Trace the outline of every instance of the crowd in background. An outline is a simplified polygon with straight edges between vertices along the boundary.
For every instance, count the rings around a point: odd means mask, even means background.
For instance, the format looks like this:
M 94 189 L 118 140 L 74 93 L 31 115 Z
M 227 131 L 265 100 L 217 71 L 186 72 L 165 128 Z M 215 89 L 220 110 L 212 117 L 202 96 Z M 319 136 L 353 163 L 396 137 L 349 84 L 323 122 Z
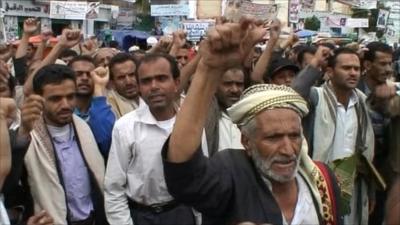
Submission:
M 22 36 L 17 45 L 1 44 L 0 52 L 0 224 L 69 224 L 73 225 L 114 224 L 239 224 L 253 223 L 304 224 L 308 222 L 318 224 L 399 224 L 400 197 L 400 47 L 377 42 L 361 44 L 355 42 L 341 47 L 331 40 L 315 43 L 301 43 L 294 33 L 283 39 L 279 21 L 263 24 L 247 18 L 235 24 L 218 17 L 216 24 L 195 48 L 182 30 L 174 32 L 172 37 L 164 36 L 146 50 L 133 45 L 128 52 L 119 51 L 118 46 L 100 47 L 95 36 L 84 40 L 80 30 L 65 29 L 54 45 L 47 44 L 52 32 L 41 32 L 42 42 L 32 45 L 28 39 L 38 33 L 40 25 L 35 19 L 30 18 L 24 21 Z M 266 135 L 256 142 L 262 126 L 252 119 L 262 114 L 262 109 L 278 110 L 290 107 L 300 115 L 302 122 L 301 132 L 287 135 L 291 141 L 296 141 L 301 147 L 299 164 L 300 172 L 315 165 L 312 160 L 324 163 L 325 178 L 333 187 L 323 190 L 307 176 L 314 173 L 295 173 L 297 191 L 292 205 L 290 190 L 280 193 L 276 187 L 293 179 L 278 179 L 258 167 L 252 140 L 259 148 L 275 146 L 285 134 Z M 280 131 L 291 118 L 283 112 L 268 116 L 282 122 L 278 126 L 272 122 L 265 124 L 271 132 Z M 240 149 L 247 156 L 229 155 L 226 149 Z M 268 199 L 261 204 L 268 213 L 264 217 L 255 203 L 264 199 Z M 309 214 L 297 210 L 308 207 L 305 201 L 317 209 Z M 253 172 L 257 174 L 254 186 L 245 184 Z M 306 111 L 293 103 L 288 101 L 305 102 Z M 281 103 L 269 106 L 277 99 L 268 99 L 276 94 Z M 332 210 L 330 217 L 325 215 L 324 207 Z M 299 195 L 309 186 L 311 194 Z M 268 188 L 253 188 L 260 182 Z M 243 164 L 243 174 L 237 170 Z M 249 109 L 241 104 L 253 105 Z M 301 218 L 302 213 L 311 218 Z

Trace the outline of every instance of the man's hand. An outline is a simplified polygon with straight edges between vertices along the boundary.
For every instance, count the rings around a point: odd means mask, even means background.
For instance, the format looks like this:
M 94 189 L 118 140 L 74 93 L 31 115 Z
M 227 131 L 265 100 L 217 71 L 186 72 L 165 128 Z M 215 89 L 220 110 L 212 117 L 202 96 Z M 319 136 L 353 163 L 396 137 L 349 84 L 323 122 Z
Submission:
M 24 34 L 26 34 L 30 36 L 34 35 L 37 30 L 38 30 L 40 26 L 40 22 L 38 21 L 34 18 L 29 18 L 25 20 L 23 26 L 23 30 Z
M 389 99 L 395 96 L 396 94 L 396 87 L 393 85 L 385 84 L 380 85 L 376 86 L 374 92 L 374 96 L 380 99 Z
M 327 47 L 320 45 L 317 50 L 315 54 L 310 63 L 310 65 L 314 66 L 314 67 L 318 68 L 321 66 L 325 64 L 327 64 L 327 59 L 333 54 L 331 50 Z
M 0 60 L 2 60 L 6 62 L 7 61 L 11 58 L 12 54 L 12 44 L 9 44 L 4 43 L 0 44 Z
M 106 90 L 106 87 L 109 81 L 109 72 L 106 68 L 102 67 L 98 67 L 93 71 L 91 73 L 91 77 L 94 83 L 94 91 L 93 95 L 96 96 L 101 96 L 105 95 L 104 91 Z
M 200 53 L 202 57 L 201 62 L 211 68 L 223 71 L 223 72 L 236 65 L 240 65 L 245 60 L 255 44 L 262 40 L 267 31 L 263 28 L 262 23 L 258 22 L 253 19 L 244 18 L 238 23 L 225 23 L 217 26 L 209 31 L 207 38 L 200 49 Z
M 10 75 L 7 64 L 2 60 L 0 60 L 0 81 L 4 83 L 8 83 L 9 81 Z
M 186 34 L 183 30 L 180 30 L 173 32 L 173 39 L 172 37 L 173 46 L 178 47 L 176 48 L 180 48 L 184 46 L 186 42 Z
M 27 225 L 54 225 L 54 222 L 50 215 L 45 211 L 43 211 L 38 214 L 34 215 L 30 217 L 27 223 Z
M 98 46 L 95 40 L 89 39 L 88 39 L 82 44 L 80 44 L 81 50 L 83 55 L 93 55 L 96 51 L 98 48 Z
M 81 31 L 78 29 L 73 30 L 69 29 L 64 29 L 60 39 L 59 42 L 60 45 L 65 48 L 71 48 L 80 42 L 80 41 L 82 37 Z
M 46 42 L 46 44 L 48 40 L 50 40 L 51 36 L 52 38 L 53 33 L 51 29 L 46 28 L 46 30 L 44 30 L 41 34 L 41 38 L 42 42 Z
M 19 135 L 25 137 L 29 136 L 30 131 L 32 130 L 36 121 L 41 117 L 43 109 L 44 100 L 41 96 L 33 94 L 32 94 L 25 99 L 23 104 L 21 108 L 21 126 L 19 130 Z
M 281 25 L 280 21 L 276 19 L 277 20 L 272 21 L 272 22 L 269 26 L 269 30 L 270 36 L 269 43 L 270 41 L 275 43 L 279 38 L 281 31 Z
M 0 118 L 6 119 L 7 123 L 7 127 L 9 127 L 13 121 L 15 121 L 17 117 L 17 108 L 15 100 L 11 98 L 4 98 L 0 97 Z
M 162 36 L 159 40 L 157 44 L 149 51 L 152 52 L 160 52 L 167 53 L 171 50 L 172 44 L 172 38 L 167 36 Z

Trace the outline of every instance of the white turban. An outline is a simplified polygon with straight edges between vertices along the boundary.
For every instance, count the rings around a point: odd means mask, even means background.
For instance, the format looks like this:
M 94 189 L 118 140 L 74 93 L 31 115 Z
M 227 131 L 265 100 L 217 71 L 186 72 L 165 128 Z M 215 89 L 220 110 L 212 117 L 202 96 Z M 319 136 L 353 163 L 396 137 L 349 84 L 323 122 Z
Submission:
M 302 117 L 306 116 L 309 110 L 308 109 L 307 102 L 295 91 L 291 88 L 286 86 L 281 85 L 267 84 L 258 84 L 260 85 L 255 85 L 248 88 L 244 91 L 239 101 L 227 109 L 229 115 L 233 123 L 240 125 L 244 125 L 247 123 L 259 113 L 265 109 L 282 108 L 287 108 L 291 109 L 295 111 Z

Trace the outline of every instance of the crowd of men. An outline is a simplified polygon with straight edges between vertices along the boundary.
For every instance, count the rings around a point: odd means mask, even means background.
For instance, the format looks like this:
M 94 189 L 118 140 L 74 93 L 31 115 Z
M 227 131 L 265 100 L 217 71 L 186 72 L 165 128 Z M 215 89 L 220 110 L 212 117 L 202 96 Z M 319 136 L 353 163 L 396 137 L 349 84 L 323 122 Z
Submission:
M 359 225 L 370 224 L 400 224 L 400 85 L 396 82 L 400 80 L 400 49 L 378 42 L 340 46 L 330 40 L 317 43 L 300 43 L 295 34 L 280 39 L 281 25 L 278 20 L 266 25 L 250 18 L 242 18 L 238 24 L 219 18 L 196 49 L 190 46 L 183 31 L 174 32 L 173 37 L 161 37 L 157 44 L 144 51 L 136 47 L 126 53 L 111 47 L 99 47 L 94 37 L 82 42 L 81 30 L 65 29 L 54 46 L 48 47 L 49 32 L 41 33 L 42 42 L 35 46 L 29 43 L 29 38 L 37 33 L 40 25 L 34 18 L 24 21 L 22 37 L 17 46 L 1 46 L 0 54 L 0 224 L 57 225 L 124 225 L 293 224 Z M 257 45 L 266 42 L 265 49 L 260 50 Z

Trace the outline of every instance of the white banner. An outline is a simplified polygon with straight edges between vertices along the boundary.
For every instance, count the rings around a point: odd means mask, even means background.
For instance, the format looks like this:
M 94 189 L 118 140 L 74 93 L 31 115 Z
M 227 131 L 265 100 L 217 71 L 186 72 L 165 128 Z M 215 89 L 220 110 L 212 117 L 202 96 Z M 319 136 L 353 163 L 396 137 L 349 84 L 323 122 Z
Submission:
M 258 19 L 263 20 L 271 20 L 276 18 L 277 14 L 277 5 L 275 4 L 259 4 L 248 2 L 242 2 L 240 6 L 239 13 L 240 11 L 241 16 L 252 16 Z
M 11 0 L 3 0 L 2 5 L 2 7 L 5 11 L 4 15 L 15 16 L 37 17 L 48 17 L 49 15 L 49 10 L 48 5 L 34 5 L 31 1 Z
M 376 9 L 377 7 L 377 0 L 336 0 L 336 1 L 341 3 L 344 4 L 357 8 L 364 9 Z
M 289 22 L 294 23 L 298 23 L 299 21 L 299 14 L 301 7 L 300 1 L 298 0 L 290 0 L 289 5 Z
M 377 0 L 360 0 L 358 6 L 355 6 L 361 9 L 376 9 L 377 7 Z
M 187 39 L 191 41 L 199 41 L 201 37 L 205 35 L 210 25 L 210 23 L 208 22 L 199 22 L 195 21 L 193 22 L 184 22 L 183 25 L 185 32 L 186 30 L 187 35 Z
M 185 16 L 189 15 L 189 6 L 187 5 L 151 5 L 151 16 Z
M 88 6 L 87 2 L 69 1 L 51 1 L 50 4 L 50 18 L 55 19 L 61 19 L 80 20 L 84 20 L 86 15 Z
M 369 19 L 367 18 L 346 18 L 346 22 L 345 25 L 346 27 L 357 28 L 368 28 L 369 26 Z

